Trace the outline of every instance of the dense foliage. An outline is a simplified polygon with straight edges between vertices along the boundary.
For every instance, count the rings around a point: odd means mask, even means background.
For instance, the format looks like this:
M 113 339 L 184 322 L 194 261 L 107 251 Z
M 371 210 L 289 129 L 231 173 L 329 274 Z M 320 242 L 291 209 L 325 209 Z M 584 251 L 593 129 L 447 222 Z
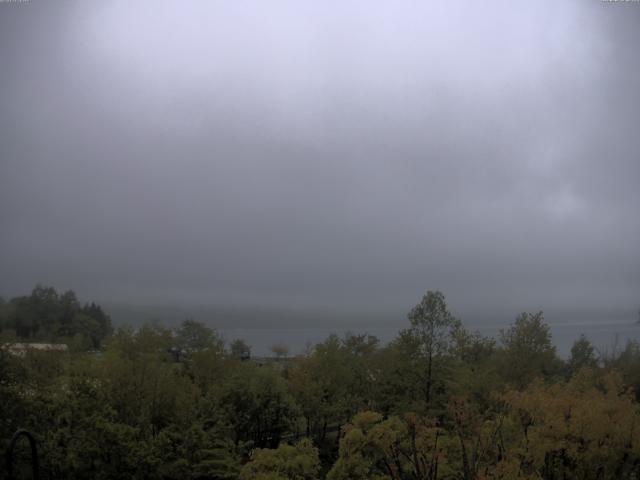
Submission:
M 20 355 L 0 347 L 0 448 L 5 449 L 13 432 L 21 426 L 35 433 L 41 452 L 42 478 L 86 479 L 345 479 L 631 479 L 640 477 L 640 408 L 634 392 L 640 392 L 640 345 L 632 342 L 622 351 L 601 359 L 585 337 L 578 338 L 566 362 L 557 357 L 543 313 L 522 313 L 497 341 L 468 332 L 449 312 L 443 294 L 429 291 L 409 314 L 409 326 L 386 346 L 370 335 L 331 336 L 302 355 L 291 359 L 282 348 L 269 363 L 249 360 L 249 346 L 237 340 L 228 349 L 213 329 L 190 319 L 174 330 L 155 324 L 111 331 L 108 317 L 95 305 L 80 306 L 72 291 L 59 295 L 52 289 L 37 287 L 30 296 L 11 300 L 0 307 L 4 345 L 17 338 L 65 341 L 74 347 L 65 351 L 27 350 Z
M 59 294 L 53 287 L 44 287 L 39 285 L 27 296 L 16 297 L 5 303 L 0 297 L 0 339 L 4 342 L 35 342 L 39 341 L 54 342 L 64 342 L 76 349 L 99 349 L 102 342 L 112 331 L 111 319 L 105 313 L 102 308 L 94 303 L 81 305 L 73 291 L 69 291 Z

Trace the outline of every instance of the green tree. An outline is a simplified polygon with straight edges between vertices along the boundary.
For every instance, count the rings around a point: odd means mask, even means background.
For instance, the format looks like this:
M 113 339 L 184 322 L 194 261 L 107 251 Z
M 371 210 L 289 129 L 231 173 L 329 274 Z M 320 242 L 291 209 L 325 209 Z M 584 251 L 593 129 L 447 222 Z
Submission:
M 324 342 L 317 344 L 309 355 L 296 359 L 288 374 L 291 391 L 301 406 L 306 425 L 306 431 L 313 439 L 323 453 L 330 443 L 335 448 L 336 442 L 328 442 L 328 432 L 337 430 L 365 405 L 368 398 L 368 388 L 371 382 L 367 372 L 366 363 L 341 341 L 337 335 L 330 335 Z
M 288 390 L 286 382 L 278 371 L 268 366 L 261 367 L 251 362 L 235 362 L 235 364 L 212 392 L 218 406 L 224 414 L 233 431 L 233 437 L 236 444 L 247 442 L 254 448 L 276 448 L 285 433 L 289 432 L 298 416 L 298 409 L 294 399 Z
M 450 393 L 459 397 L 468 399 L 481 409 L 491 408 L 494 398 L 494 392 L 500 388 L 502 382 L 496 370 L 496 361 L 497 351 L 494 339 L 485 337 L 478 333 L 470 333 L 460 326 L 454 333 L 455 344 L 452 351 L 453 359 L 448 378 L 447 387 Z
M 625 346 L 625 348 L 616 355 L 604 358 L 604 363 L 607 370 L 614 371 L 621 375 L 626 385 L 632 388 L 636 392 L 636 397 L 640 402 L 640 343 L 636 340 L 629 340 Z
M 118 421 L 137 428 L 145 435 L 156 435 L 163 429 L 173 424 L 189 424 L 189 415 L 193 415 L 192 409 L 184 407 L 194 402 L 199 393 L 197 387 L 180 369 L 180 364 L 172 363 L 169 351 L 173 339 L 170 331 L 159 326 L 146 324 L 135 332 L 129 329 L 119 329 L 113 337 L 100 363 L 101 371 L 101 392 L 109 398 L 109 403 L 116 412 Z
M 97 324 L 97 326 L 92 337 L 93 347 L 94 349 L 100 348 L 102 343 L 106 337 L 113 333 L 113 329 L 111 319 L 109 315 L 107 315 L 101 307 L 93 302 L 86 304 L 80 309 L 80 313 L 86 315 L 94 320 Z
M 561 365 L 551 340 L 551 335 L 549 327 L 544 321 L 543 311 L 534 314 L 528 313 L 521 313 L 516 320 L 508 330 L 499 332 L 502 346 L 501 374 L 507 381 L 521 388 L 527 385 L 537 376 L 549 377 L 559 373 Z
M 568 362 L 568 366 L 570 375 L 575 375 L 581 368 L 596 368 L 598 365 L 598 361 L 592 343 L 582 334 L 579 340 L 575 341 L 571 349 L 571 354 Z
M 172 426 L 162 431 L 153 441 L 153 449 L 158 461 L 158 472 L 163 479 L 206 479 L 213 478 L 221 480 L 232 479 L 237 479 L 240 466 L 240 458 L 232 441 L 226 436 L 224 432 L 214 427 L 196 423 L 186 430 L 181 429 L 176 426 Z
M 424 388 L 426 384 L 425 377 L 424 359 L 421 353 L 421 348 L 419 340 L 407 330 L 403 330 L 390 343 L 371 359 L 372 367 L 371 377 L 374 383 L 374 388 L 372 396 L 376 410 L 386 415 L 398 414 L 408 411 L 414 411 L 424 408 Z
M 375 335 L 371 335 L 367 333 L 363 334 L 355 334 L 351 332 L 347 332 L 344 336 L 342 342 L 345 348 L 355 356 L 360 357 L 365 357 L 374 355 L 378 350 L 380 343 L 379 339 Z
M 23 361 L 6 350 L 0 347 L 0 451 L 5 452 L 8 446 L 9 440 L 13 434 L 21 425 L 21 421 L 26 417 L 29 405 L 29 398 L 24 394 L 26 390 L 25 385 L 27 378 L 27 371 Z
M 303 439 L 292 445 L 282 443 L 277 449 L 257 449 L 251 452 L 250 461 L 241 469 L 239 480 L 314 480 L 319 478 L 320 468 L 320 463 L 317 450 L 309 439 Z
M 230 352 L 233 357 L 240 360 L 246 360 L 250 359 L 251 355 L 251 348 L 244 340 L 240 339 L 236 339 L 230 343 Z
M 381 480 L 386 479 L 393 480 L 410 479 L 433 480 L 437 479 L 443 451 L 440 446 L 442 431 L 431 421 L 409 413 L 403 417 L 394 416 L 385 420 L 381 414 L 367 411 L 358 414 L 344 429 L 344 433 L 340 441 L 339 457 L 327 476 L 327 480 Z
M 51 334 L 54 327 L 58 325 L 60 316 L 60 310 L 59 297 L 54 288 L 37 285 L 32 291 L 30 295 L 12 298 L 10 302 L 12 306 L 9 324 L 16 332 L 19 337 L 28 338 L 40 338 L 43 334 L 47 333 Z
M 424 365 L 424 398 L 427 405 L 431 403 L 435 368 L 445 354 L 449 353 L 454 343 L 454 333 L 461 323 L 452 316 L 447 307 L 444 295 L 438 291 L 428 291 L 421 300 L 408 314 L 411 326 L 407 332 L 417 340 Z
M 224 348 L 224 343 L 214 330 L 208 327 L 204 323 L 189 319 L 185 319 L 176 331 L 176 339 L 179 346 L 188 351 L 197 351 L 211 348 L 219 350 Z
M 81 307 L 75 293 L 70 290 L 59 295 L 54 288 L 37 285 L 29 295 L 12 298 L 6 307 L 2 309 L 5 313 L 5 318 L 0 327 L 14 331 L 17 336 L 22 339 L 52 342 L 66 342 L 83 349 L 98 349 L 106 337 L 112 332 L 111 321 L 99 306 L 93 303 Z

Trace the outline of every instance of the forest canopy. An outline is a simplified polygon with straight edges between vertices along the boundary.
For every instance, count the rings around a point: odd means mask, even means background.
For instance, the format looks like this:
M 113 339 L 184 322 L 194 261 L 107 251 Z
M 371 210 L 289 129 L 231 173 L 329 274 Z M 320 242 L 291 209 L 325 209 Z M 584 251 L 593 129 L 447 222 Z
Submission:
M 104 339 L 112 332 L 111 319 L 100 306 L 92 302 L 81 304 L 72 290 L 62 293 L 58 293 L 55 288 L 37 285 L 29 295 L 15 297 L 7 302 L 0 300 L 0 338 L 6 342 L 10 340 L 35 342 L 39 341 L 68 343 L 80 349 L 99 349 Z
M 0 304 L 0 446 L 4 451 L 17 428 L 27 428 L 37 438 L 42 478 L 153 479 L 412 479 L 631 479 L 640 476 L 640 407 L 636 393 L 640 391 L 640 344 L 631 341 L 625 348 L 609 354 L 599 353 L 584 336 L 577 339 L 567 360 L 558 357 L 543 312 L 523 313 L 494 340 L 469 331 L 450 313 L 444 294 L 431 290 L 409 311 L 407 327 L 385 346 L 372 334 L 331 335 L 299 356 L 290 357 L 285 345 L 275 345 L 273 358 L 256 361 L 250 358 L 250 346 L 238 338 L 228 345 L 214 329 L 192 318 L 173 329 L 156 323 L 113 329 L 108 315 L 97 304 L 81 304 L 73 292 L 57 293 L 53 288 L 37 286 L 29 296 L 17 297 Z M 72 348 L 62 351 L 27 349 L 19 356 L 5 347 L 13 342 L 67 342 Z M 14 462 L 19 473 L 28 468 L 28 455 L 21 444 Z

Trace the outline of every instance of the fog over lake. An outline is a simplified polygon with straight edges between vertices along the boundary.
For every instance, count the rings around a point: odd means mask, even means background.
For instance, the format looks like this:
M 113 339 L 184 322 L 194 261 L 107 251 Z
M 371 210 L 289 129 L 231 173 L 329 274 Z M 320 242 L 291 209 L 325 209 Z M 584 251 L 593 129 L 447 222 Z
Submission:
M 101 302 L 117 324 L 158 318 L 172 325 L 188 316 L 206 322 L 231 336 L 243 331 L 259 353 L 273 340 L 290 342 L 294 351 L 330 331 L 396 332 L 407 325 L 406 314 L 428 289 L 443 291 L 453 312 L 470 328 L 493 334 L 513 320 L 519 312 L 544 310 L 561 350 L 566 351 L 564 323 L 581 324 L 596 345 L 610 344 L 615 333 L 632 338 L 640 302 L 640 53 L 640 9 L 635 2 L 568 1 L 514 2 L 223 2 L 155 0 L 0 3 L 0 297 L 25 294 L 37 283 L 77 291 L 79 298 Z M 571 335 L 577 339 L 583 327 L 574 325 Z
M 324 341 L 331 333 L 342 337 L 347 334 L 367 334 L 376 335 L 383 345 L 394 339 L 401 329 L 410 327 L 405 312 L 382 308 L 367 311 L 363 308 L 354 309 L 249 307 L 230 306 L 226 307 L 196 306 L 191 305 L 187 307 L 160 305 L 153 307 L 112 305 L 109 310 L 117 325 L 139 325 L 146 321 L 159 321 L 166 325 L 176 326 L 186 318 L 198 318 L 215 327 L 228 345 L 235 339 L 243 339 L 251 346 L 253 354 L 259 356 L 272 356 L 271 347 L 277 344 L 288 346 L 291 356 L 306 352 L 308 346 Z M 597 351 L 603 354 L 610 354 L 623 348 L 628 340 L 640 340 L 640 325 L 631 317 L 616 310 L 581 310 L 572 308 L 567 310 L 551 310 L 546 312 L 546 320 L 550 327 L 553 342 L 559 355 L 566 358 L 575 340 L 584 335 L 592 342 Z M 454 311 L 469 331 L 491 337 L 499 342 L 501 330 L 507 330 L 515 319 L 518 312 L 504 312 L 490 316 L 456 311 L 454 304 Z

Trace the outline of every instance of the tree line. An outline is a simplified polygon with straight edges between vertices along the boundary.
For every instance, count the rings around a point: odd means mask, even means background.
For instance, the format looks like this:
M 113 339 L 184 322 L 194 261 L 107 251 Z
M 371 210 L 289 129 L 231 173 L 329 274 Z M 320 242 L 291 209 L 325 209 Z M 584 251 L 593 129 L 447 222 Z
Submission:
M 0 297 L 0 339 L 3 343 L 16 342 L 60 342 L 68 344 L 77 350 L 99 349 L 104 340 L 112 331 L 111 319 L 100 306 L 92 302 L 82 305 L 78 300 L 75 293 L 70 290 L 60 294 L 52 287 L 46 287 L 39 285 L 32 290 L 30 295 L 15 297 L 6 302 Z
M 29 350 L 21 357 L 0 348 L 0 447 L 5 447 L 12 433 L 21 426 L 30 430 L 38 437 L 43 478 L 304 480 L 389 479 L 431 480 L 532 479 L 633 479 L 640 475 L 640 346 L 630 341 L 623 350 L 601 357 L 584 336 L 576 341 L 567 360 L 559 359 L 542 312 L 520 314 L 495 340 L 469 331 L 449 311 L 443 293 L 430 290 L 408 314 L 408 325 L 386 346 L 371 334 L 332 335 L 303 354 L 286 360 L 261 365 L 246 358 L 247 346 L 240 339 L 228 346 L 214 330 L 195 320 L 186 320 L 176 330 L 149 323 L 139 328 L 121 327 L 68 352 Z M 14 335 L 35 338 L 46 332 L 67 339 L 86 334 L 81 322 L 68 322 L 84 311 L 72 295 L 47 293 L 44 297 L 53 310 L 38 319 L 17 313 L 30 298 L 39 307 L 46 289 L 39 287 L 30 296 L 3 304 L 3 333 L 29 318 Z M 71 318 L 62 305 L 77 305 Z

